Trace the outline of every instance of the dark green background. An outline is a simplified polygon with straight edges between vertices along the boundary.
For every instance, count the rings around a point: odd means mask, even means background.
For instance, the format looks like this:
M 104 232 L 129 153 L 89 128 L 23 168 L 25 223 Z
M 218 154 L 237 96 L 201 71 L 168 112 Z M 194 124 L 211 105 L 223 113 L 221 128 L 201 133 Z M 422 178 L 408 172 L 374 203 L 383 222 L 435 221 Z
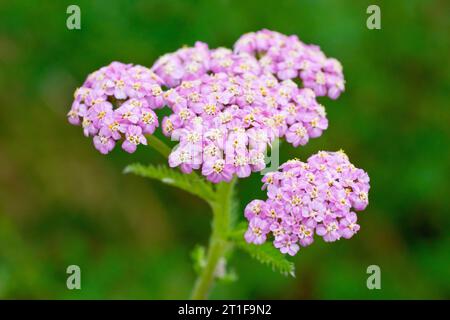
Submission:
M 130 162 L 159 163 L 165 161 L 147 147 L 131 156 L 117 149 L 109 156 L 101 156 L 79 129 L 68 124 L 66 118 L 74 89 L 82 83 L 87 74 L 115 60 L 151 66 L 159 55 L 200 40 L 215 46 L 231 46 L 242 33 L 267 28 L 289 34 L 297 34 L 304 42 L 319 44 L 327 55 L 335 57 L 342 62 L 347 83 L 345 92 L 339 100 L 320 99 L 327 108 L 330 125 L 323 135 L 301 149 L 282 144 L 281 162 L 295 156 L 304 159 L 320 150 L 345 149 L 353 163 L 367 171 L 371 178 L 370 205 L 360 216 L 361 231 L 352 240 L 326 244 L 320 241 L 301 251 L 295 259 L 297 278 L 286 278 L 241 253 L 234 255 L 230 263 L 240 276 L 238 282 L 217 284 L 212 298 L 450 298 L 449 176 L 450 25 L 448 1 L 403 0 L 387 1 L 170 1 L 23 1 L 2 1 L 0 8 L 0 298 L 186 298 L 194 281 L 190 252 L 196 243 L 206 244 L 209 231 L 210 213 L 207 206 L 196 198 L 156 182 L 120 173 Z M 239 196 L 243 205 L 253 198 L 261 197 L 259 174 L 239 182 Z M 66 266 L 76 264 L 82 268 L 82 291 L 66 290 Z M 382 290 L 366 289 L 366 267 L 372 264 L 380 265 L 382 274 Z M 81 8 L 82 29 L 71 31 L 66 28 L 66 7 L 77 3 Z M 381 5 L 382 30 L 368 30 L 366 8 L 373 3 Z

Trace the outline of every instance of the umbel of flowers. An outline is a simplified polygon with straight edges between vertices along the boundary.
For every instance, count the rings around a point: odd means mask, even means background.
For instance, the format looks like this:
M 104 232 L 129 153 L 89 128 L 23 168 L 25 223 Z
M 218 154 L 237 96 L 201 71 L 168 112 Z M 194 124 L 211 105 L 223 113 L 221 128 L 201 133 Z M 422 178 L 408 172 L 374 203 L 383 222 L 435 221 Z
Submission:
M 198 42 L 192 47 L 183 48 L 175 52 L 162 56 L 154 65 L 152 69 L 170 89 L 164 93 L 166 104 L 174 113 L 161 121 L 164 134 L 172 139 L 180 142 L 169 158 L 169 164 L 173 167 L 179 166 L 183 172 L 188 173 L 197 168 L 211 182 L 229 181 L 235 175 L 241 178 L 249 176 L 251 172 L 260 171 L 265 168 L 264 156 L 275 138 L 283 138 L 294 146 L 304 145 L 312 138 L 319 137 L 328 126 L 325 109 L 316 99 L 317 95 L 327 95 L 336 99 L 344 88 L 342 68 L 336 60 L 327 58 L 316 46 L 305 45 L 295 37 L 288 37 L 276 32 L 265 30 L 245 35 L 236 42 L 234 51 L 225 48 L 209 49 L 207 44 Z M 303 86 L 299 86 L 293 79 L 297 78 L 304 79 Z
M 307 88 L 299 89 L 295 83 L 289 80 L 281 83 L 271 74 L 257 76 L 253 74 L 231 75 L 224 73 L 216 73 L 212 75 L 205 75 L 199 80 L 185 80 L 176 88 L 165 93 L 167 103 L 175 113 L 163 120 L 162 126 L 164 134 L 180 142 L 169 158 L 169 166 L 180 166 L 183 172 L 188 172 L 201 167 L 203 175 L 212 182 L 229 181 L 234 174 L 241 178 L 249 176 L 252 171 L 259 171 L 265 168 L 265 155 L 267 149 L 275 138 L 284 138 L 295 146 L 306 144 L 310 137 L 318 137 L 328 124 L 323 107 L 316 102 L 314 92 Z
M 103 154 L 110 153 L 118 142 L 126 152 L 133 153 L 140 144 L 147 145 L 147 136 L 152 135 L 160 124 L 154 110 L 165 107 L 171 112 L 161 120 L 162 134 L 179 144 L 168 154 L 169 167 L 179 167 L 184 174 L 197 170 L 212 183 L 229 182 L 235 177 L 244 178 L 265 168 L 265 156 L 275 139 L 282 139 L 296 147 L 306 145 L 310 139 L 319 137 L 328 126 L 325 108 L 316 99 L 322 95 L 336 100 L 344 90 L 344 79 L 341 65 L 336 59 L 327 57 L 318 46 L 305 44 L 295 36 L 287 36 L 267 29 L 242 35 L 235 43 L 233 49 L 221 48 L 211 49 L 206 43 L 198 42 L 192 47 L 185 47 L 160 57 L 150 69 L 142 66 L 114 62 L 90 74 L 81 87 L 76 90 L 68 119 L 71 124 L 81 125 L 85 136 L 92 137 L 95 148 Z M 245 208 L 245 216 L 250 224 L 244 238 L 250 243 L 261 244 L 270 239 L 281 252 L 293 255 L 302 247 L 310 245 L 316 233 L 328 242 L 350 237 L 359 230 L 356 211 L 365 209 L 368 202 L 369 178 L 364 171 L 353 166 L 344 153 L 318 152 L 305 163 L 298 160 L 288 161 L 280 167 L 281 171 L 266 174 L 263 180 L 268 196 L 268 200 L 254 200 Z
M 94 146 L 103 154 L 109 153 L 119 140 L 126 152 L 134 152 L 139 144 L 147 144 L 146 134 L 151 135 L 159 124 L 157 116 L 153 110 L 167 105 L 173 113 L 162 120 L 162 129 L 164 134 L 179 143 L 169 156 L 169 166 L 180 168 L 185 174 L 198 169 L 211 182 L 230 181 L 233 176 L 246 177 L 265 168 L 264 158 L 274 139 L 283 138 L 294 146 L 305 145 L 309 139 L 319 137 L 328 126 L 325 109 L 315 98 L 326 94 L 336 99 L 344 88 L 342 68 L 335 59 L 327 58 L 318 47 L 304 44 L 295 36 L 287 36 L 267 30 L 257 32 L 243 35 L 236 43 L 233 50 L 224 48 L 210 49 L 206 43 L 197 42 L 194 47 L 183 48 L 159 58 L 150 70 L 144 67 L 114 62 L 89 75 L 84 84 L 75 93 L 75 99 L 68 115 L 71 123 L 77 125 L 81 124 L 85 135 L 93 138 Z M 300 87 L 295 81 L 296 77 L 304 82 Z
M 122 148 L 129 153 L 134 152 L 139 144 L 148 144 L 144 134 L 152 134 L 158 126 L 158 119 L 153 109 L 161 108 L 164 104 L 161 86 L 162 80 L 147 68 L 135 65 L 114 62 L 89 75 L 83 85 L 75 91 L 73 104 L 68 114 L 69 123 L 76 125 L 81 125 L 85 136 L 93 138 L 95 148 L 103 154 L 109 153 L 114 147 L 117 141 L 122 140 Z
M 263 189 L 267 189 L 267 201 L 254 200 L 248 204 L 245 210 L 245 216 L 249 222 L 249 227 L 245 235 L 246 242 L 262 244 L 271 236 L 275 247 L 283 253 L 295 255 L 301 247 L 309 246 L 314 240 L 314 234 L 320 236 L 327 242 L 332 242 L 343 238 L 350 239 L 360 228 L 357 222 L 357 215 L 354 211 L 364 210 L 368 204 L 369 178 L 367 173 L 351 164 L 347 156 L 342 151 L 336 152 L 326 152 L 322 151 L 310 157 L 306 163 L 299 160 L 291 160 L 280 166 L 281 171 L 267 173 L 262 180 L 264 182 Z
M 344 80 L 342 71 L 342 67 L 339 61 L 333 58 L 327 58 L 318 46 L 305 44 L 299 40 L 296 35 L 288 36 L 275 32 L 267 30 L 262 30 L 257 32 L 245 34 L 236 42 L 234 48 L 237 53 L 245 52 L 257 57 L 260 56 L 259 62 L 264 71 L 276 74 L 278 78 L 282 80 L 300 78 L 304 87 L 313 89 L 318 96 L 323 96 L 327 95 L 333 99 L 337 99 L 343 90 L 344 92 Z

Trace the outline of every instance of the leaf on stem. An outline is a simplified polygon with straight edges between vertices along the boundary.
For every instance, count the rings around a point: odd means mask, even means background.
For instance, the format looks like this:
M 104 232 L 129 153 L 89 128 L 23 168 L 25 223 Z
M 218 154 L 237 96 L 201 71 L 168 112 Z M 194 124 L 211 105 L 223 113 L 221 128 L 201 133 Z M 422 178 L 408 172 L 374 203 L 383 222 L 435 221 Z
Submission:
M 290 275 L 295 278 L 295 267 L 294 263 L 290 261 L 278 250 L 269 242 L 267 242 L 261 245 L 250 244 L 246 242 L 244 238 L 244 234 L 247 228 L 246 224 L 242 223 L 230 234 L 230 238 L 234 243 L 237 247 L 248 253 L 249 255 L 263 264 L 269 265 L 275 271 L 277 271 L 284 275 Z
M 164 183 L 178 188 L 188 192 L 201 198 L 208 202 L 214 201 L 214 190 L 212 184 L 202 179 L 194 174 L 183 174 L 164 165 L 155 166 L 153 165 L 144 165 L 137 163 L 129 165 L 124 169 L 124 173 L 133 173 L 140 176 L 158 180 Z
M 195 270 L 197 274 L 200 274 L 206 265 L 206 250 L 204 246 L 197 245 L 193 250 L 191 253 L 191 257 L 193 261 L 194 270 Z

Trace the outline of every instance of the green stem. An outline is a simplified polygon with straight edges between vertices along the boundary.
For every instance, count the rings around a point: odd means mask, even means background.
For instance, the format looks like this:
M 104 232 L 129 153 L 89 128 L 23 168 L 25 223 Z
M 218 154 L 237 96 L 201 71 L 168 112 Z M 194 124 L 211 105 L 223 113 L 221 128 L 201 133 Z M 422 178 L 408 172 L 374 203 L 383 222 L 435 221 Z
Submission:
M 229 183 L 223 182 L 217 185 L 216 200 L 211 204 L 213 212 L 212 229 L 206 261 L 206 264 L 198 277 L 191 295 L 191 299 L 197 300 L 206 299 L 208 296 L 216 277 L 216 271 L 218 263 L 225 254 L 229 246 L 228 237 L 232 221 L 231 212 L 232 210 L 231 205 L 234 189 L 233 191 L 236 179 L 234 179 Z
M 202 270 L 196 282 L 190 298 L 197 300 L 207 298 L 216 277 L 217 265 L 224 256 L 227 250 L 231 245 L 228 240 L 228 237 L 232 223 L 232 200 L 236 179 L 234 178 L 230 183 L 223 182 L 217 185 L 214 201 L 207 201 L 211 206 L 213 211 L 212 230 L 205 266 Z M 149 135 L 147 138 L 148 145 L 154 149 L 167 159 L 171 152 L 170 147 L 153 135 Z
M 147 135 L 147 141 L 148 145 L 155 149 L 156 151 L 160 153 L 163 157 L 168 158 L 171 152 L 171 148 L 168 146 L 154 135 Z

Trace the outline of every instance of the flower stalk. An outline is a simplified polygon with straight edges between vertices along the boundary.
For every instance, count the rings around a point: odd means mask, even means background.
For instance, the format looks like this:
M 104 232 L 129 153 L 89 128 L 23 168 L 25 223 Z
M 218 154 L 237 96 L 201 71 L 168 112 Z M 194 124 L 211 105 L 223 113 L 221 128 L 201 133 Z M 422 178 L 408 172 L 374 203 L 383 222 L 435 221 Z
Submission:
M 154 135 L 148 135 L 146 136 L 147 140 L 147 144 L 154 149 L 163 156 L 163 157 L 168 158 L 171 152 L 171 148 Z
M 207 299 L 217 277 L 216 271 L 220 261 L 231 247 L 231 242 L 228 241 L 228 236 L 231 230 L 233 221 L 233 212 L 232 203 L 236 181 L 235 177 L 229 182 L 222 182 L 218 184 L 214 190 L 214 196 L 213 200 L 204 198 L 210 204 L 213 213 L 212 220 L 212 229 L 206 258 L 206 262 L 197 279 L 191 294 L 191 299 L 196 300 L 202 300 Z M 167 158 L 171 151 L 170 147 L 153 135 L 147 136 L 148 145 L 163 156 Z
M 228 236 L 232 225 L 232 201 L 236 179 L 234 179 L 229 183 L 223 182 L 217 185 L 215 202 L 211 203 L 213 212 L 212 227 L 212 233 L 210 238 L 205 267 L 201 271 L 196 281 L 190 299 L 199 300 L 207 299 L 211 289 L 217 276 L 216 272 L 218 264 L 224 256 L 231 245 L 228 240 Z

